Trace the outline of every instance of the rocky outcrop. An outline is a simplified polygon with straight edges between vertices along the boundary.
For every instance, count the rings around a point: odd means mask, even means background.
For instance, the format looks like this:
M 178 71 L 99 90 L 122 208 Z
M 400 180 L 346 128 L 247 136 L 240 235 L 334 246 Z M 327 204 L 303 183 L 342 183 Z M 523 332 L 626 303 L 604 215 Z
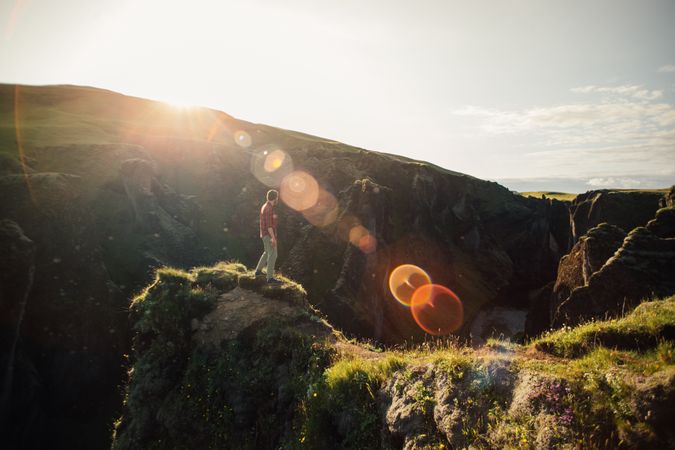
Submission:
M 663 199 L 661 200 L 660 205 L 662 207 L 674 207 L 675 205 L 675 185 L 673 185 L 664 195 Z
M 168 448 L 277 448 L 281 442 L 290 443 L 301 405 L 307 394 L 307 384 L 319 378 L 335 351 L 332 346 L 338 341 L 335 331 L 309 308 L 302 288 L 290 282 L 277 286 L 266 286 L 239 264 L 223 264 L 211 269 L 201 268 L 189 273 L 171 269 L 160 270 L 153 285 L 135 300 L 131 310 L 135 320 L 136 334 L 132 357 L 134 368 L 128 383 L 125 411 L 116 426 L 113 449 L 151 448 L 157 445 Z M 215 287 L 224 286 L 225 292 Z
M 646 228 L 655 235 L 661 238 L 675 238 L 675 205 L 657 210 L 656 217 L 647 223 Z
M 664 197 L 662 192 L 648 191 L 619 191 L 600 190 L 583 193 L 577 196 L 570 206 L 570 218 L 572 226 L 572 234 L 574 243 L 592 228 L 602 223 L 608 223 L 628 232 L 639 226 L 643 226 L 652 219 Z
M 549 317 L 548 324 L 552 322 L 550 318 L 562 302 L 568 299 L 574 289 L 588 285 L 592 275 L 602 268 L 606 261 L 619 249 L 626 235 L 620 228 L 604 223 L 589 230 L 587 234 L 581 237 L 569 254 L 563 257 L 560 262 L 556 281 L 554 285 L 549 305 Z
M 567 299 L 562 301 L 553 314 L 552 321 L 553 326 L 573 325 L 594 318 L 602 318 L 620 315 L 630 310 L 639 303 L 647 299 L 675 294 L 675 238 L 660 238 L 644 227 L 639 227 L 630 232 L 616 253 L 596 272 L 592 274 L 587 284 L 572 291 Z M 657 222 L 651 228 L 661 229 Z

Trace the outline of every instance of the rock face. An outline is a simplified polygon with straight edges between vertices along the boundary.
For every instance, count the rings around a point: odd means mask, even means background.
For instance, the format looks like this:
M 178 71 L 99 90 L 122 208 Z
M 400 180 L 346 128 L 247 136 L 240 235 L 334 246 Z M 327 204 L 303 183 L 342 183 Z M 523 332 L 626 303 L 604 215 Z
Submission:
M 282 269 L 307 286 L 311 301 L 324 311 L 335 325 L 351 333 L 391 343 L 419 335 L 419 328 L 412 319 L 408 310 L 393 300 L 387 286 L 388 274 L 400 264 L 415 264 L 428 272 L 434 282 L 451 287 L 464 302 L 467 323 L 471 322 L 480 308 L 491 302 L 505 306 L 527 306 L 527 293 L 552 279 L 558 259 L 567 249 L 568 223 L 564 205 L 558 201 L 527 199 L 514 195 L 498 186 L 459 174 L 443 172 L 415 163 L 402 163 L 373 154 L 363 154 L 358 161 L 341 162 L 342 170 L 347 170 L 352 163 L 357 174 L 367 175 L 366 182 L 358 180 L 338 193 L 339 214 L 334 224 L 321 228 L 293 220 L 286 229 L 301 231 L 288 236 L 291 248 L 288 254 L 282 256 Z M 355 223 L 362 226 L 377 240 L 373 251 L 366 252 L 349 242 L 346 236 Z
M 570 210 L 572 226 L 572 234 L 574 243 L 589 230 L 601 223 L 608 223 L 616 226 L 627 232 L 639 226 L 643 226 L 652 219 L 664 197 L 662 193 L 656 192 L 626 191 L 628 192 L 619 191 L 597 190 L 578 195 L 571 205 Z
M 573 325 L 592 318 L 603 318 L 609 316 L 616 316 L 628 311 L 645 299 L 670 295 L 675 293 L 675 238 L 662 238 L 643 227 L 638 227 L 629 233 L 616 253 L 596 272 L 592 274 L 587 284 L 572 291 L 567 299 L 562 301 L 553 313 L 552 326 Z M 652 229 L 664 230 L 657 218 L 652 224 Z M 660 218 L 666 218 L 667 214 L 661 214 Z M 671 234 L 672 230 L 663 233 Z
M 35 264 L 35 245 L 23 232 L 17 224 L 9 220 L 0 220 L 0 253 L 3 257 L 0 261 L 0 415 L 0 436 L 4 444 L 10 447 L 19 447 L 23 445 L 30 445 L 34 443 L 27 437 L 42 413 L 39 409 L 37 400 L 39 380 L 34 376 L 35 368 L 21 346 L 19 340 L 28 297 L 33 283 Z
M 646 228 L 655 235 L 661 238 L 675 238 L 675 206 L 672 206 L 660 209 L 656 212 L 656 217 L 647 223 Z
M 561 304 L 568 299 L 573 290 L 583 286 L 587 286 L 592 275 L 601 269 L 605 263 L 621 246 L 626 235 L 620 228 L 604 223 L 589 230 L 587 234 L 581 237 L 569 254 L 563 257 L 560 262 L 556 281 L 554 285 L 549 308 L 549 325 L 552 316 Z
M 105 425 L 112 410 L 121 404 L 116 389 L 123 370 L 121 365 L 126 333 L 125 301 L 117 287 L 110 281 L 95 234 L 91 216 L 82 206 L 79 186 L 83 179 L 72 175 L 27 170 L 26 174 L 7 174 L 0 177 L 0 216 L 13 237 L 9 246 L 14 250 L 2 251 L 3 277 L 0 281 L 3 307 L 10 307 L 2 317 L 11 321 L 6 329 L 13 338 L 16 351 L 3 354 L 3 361 L 15 361 L 11 404 L 21 404 L 12 414 L 12 423 L 7 441 L 29 446 L 100 447 L 109 440 Z M 30 253 L 16 253 L 23 247 L 33 246 L 34 263 L 27 263 Z M 33 280 L 30 290 L 26 287 L 31 276 Z

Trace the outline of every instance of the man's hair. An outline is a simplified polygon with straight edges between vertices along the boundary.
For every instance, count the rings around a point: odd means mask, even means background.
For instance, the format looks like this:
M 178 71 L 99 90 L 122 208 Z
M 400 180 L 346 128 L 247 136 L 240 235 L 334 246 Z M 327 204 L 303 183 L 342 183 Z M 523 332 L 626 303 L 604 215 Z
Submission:
M 267 201 L 273 201 L 277 200 L 278 196 L 278 191 L 274 190 L 269 190 L 266 195 Z

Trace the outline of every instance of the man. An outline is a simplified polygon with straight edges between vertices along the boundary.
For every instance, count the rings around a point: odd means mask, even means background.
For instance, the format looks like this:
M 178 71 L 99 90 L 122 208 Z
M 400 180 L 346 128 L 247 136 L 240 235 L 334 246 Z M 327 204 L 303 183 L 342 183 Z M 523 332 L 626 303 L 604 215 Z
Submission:
M 267 282 L 273 284 L 279 284 L 282 282 L 274 277 L 274 268 L 277 256 L 277 233 L 276 228 L 277 218 L 274 209 L 278 202 L 278 191 L 274 190 L 269 190 L 266 195 L 267 201 L 262 206 L 260 210 L 260 236 L 263 242 L 264 250 L 256 267 L 255 275 L 260 277 L 263 273 L 262 268 L 266 263 L 267 269 Z

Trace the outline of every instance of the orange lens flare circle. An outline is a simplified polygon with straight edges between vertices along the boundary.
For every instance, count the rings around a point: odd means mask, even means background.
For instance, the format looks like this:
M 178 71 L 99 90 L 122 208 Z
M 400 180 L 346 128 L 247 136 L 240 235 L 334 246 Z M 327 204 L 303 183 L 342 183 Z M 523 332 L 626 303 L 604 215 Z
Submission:
M 368 254 L 374 252 L 376 248 L 376 240 L 364 226 L 360 225 L 355 225 L 349 232 L 349 242 L 354 246 L 360 249 L 364 253 Z
M 309 209 L 316 205 L 319 198 L 319 185 L 315 178 L 309 174 L 303 171 L 295 171 L 284 177 L 280 186 L 280 196 L 282 201 L 291 208 L 297 211 L 304 211 Z
M 412 315 L 417 324 L 426 332 L 433 335 L 446 335 L 455 331 L 460 328 L 463 322 L 463 308 L 462 303 L 458 296 L 445 286 L 434 284 L 429 284 L 420 287 L 413 293 L 411 304 L 411 309 Z
M 316 204 L 310 208 L 302 212 L 307 221 L 311 223 L 312 225 L 320 227 L 325 227 L 333 223 L 337 219 L 338 211 L 338 206 L 336 198 L 328 192 L 322 189 L 320 189 Z
M 404 264 L 393 270 L 389 278 L 389 288 L 391 293 L 398 302 L 406 306 L 410 306 L 415 292 L 420 287 L 431 284 L 431 280 L 428 274 L 418 266 L 410 264 Z
M 375 238 L 372 234 L 368 234 L 363 236 L 359 239 L 358 247 L 363 253 L 368 254 L 372 253 L 376 250 L 377 242 Z
M 281 168 L 287 155 L 281 150 L 275 150 L 268 154 L 267 154 L 264 160 L 263 167 L 266 172 L 271 173 Z
M 262 183 L 269 187 L 279 187 L 285 177 L 293 173 L 294 168 L 291 156 L 287 153 L 275 146 L 271 146 L 266 148 L 257 150 L 251 157 L 251 173 Z

